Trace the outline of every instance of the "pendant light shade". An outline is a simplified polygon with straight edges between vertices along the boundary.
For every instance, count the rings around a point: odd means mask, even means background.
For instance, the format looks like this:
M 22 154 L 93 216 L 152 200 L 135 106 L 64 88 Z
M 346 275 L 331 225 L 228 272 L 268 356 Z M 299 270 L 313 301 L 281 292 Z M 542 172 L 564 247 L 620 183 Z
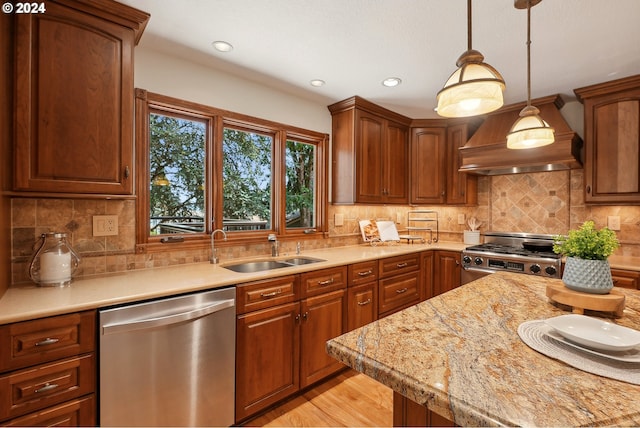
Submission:
M 458 68 L 449 78 L 441 91 L 437 95 L 437 113 L 444 117 L 466 117 L 489 113 L 498 109 L 503 105 L 503 92 L 505 88 L 505 83 L 499 72 L 489 64 L 484 63 L 484 56 L 479 52 L 472 49 L 471 44 L 471 0 L 467 0 L 468 20 L 468 50 L 459 57 L 456 63 Z
M 507 136 L 507 147 L 510 149 L 524 149 L 544 146 L 554 142 L 554 129 L 550 127 L 548 123 L 539 116 L 539 111 L 535 106 L 527 105 L 520 113 L 518 118 L 511 128 Z
M 156 186 L 167 186 L 171 185 L 165 174 L 164 170 L 163 170 L 157 175 L 156 175 L 152 181 L 152 184 Z
M 527 106 L 522 109 L 518 118 L 511 128 L 507 136 L 507 148 L 512 149 L 527 149 L 536 147 L 540 147 L 551 144 L 555 141 L 554 130 L 550 125 L 539 116 L 540 110 L 531 104 L 530 50 L 531 41 L 530 32 L 530 13 L 532 5 L 538 4 L 541 0 L 522 0 L 515 0 L 515 8 L 521 8 L 524 4 L 527 9 L 527 85 L 528 91 L 527 102 Z

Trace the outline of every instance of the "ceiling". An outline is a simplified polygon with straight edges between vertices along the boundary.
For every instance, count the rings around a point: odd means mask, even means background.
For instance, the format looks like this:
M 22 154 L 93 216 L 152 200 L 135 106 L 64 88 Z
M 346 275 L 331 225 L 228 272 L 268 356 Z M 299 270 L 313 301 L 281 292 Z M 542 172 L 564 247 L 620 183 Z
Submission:
M 150 13 L 151 19 L 139 45 L 143 48 L 162 51 L 244 77 L 327 105 L 357 95 L 413 118 L 435 118 L 436 95 L 455 68 L 456 59 L 467 49 L 466 0 L 119 0 L 124 3 Z M 532 98 L 561 93 L 567 100 L 576 99 L 572 89 L 640 73 L 640 0 L 544 0 L 531 10 Z M 500 71 L 506 82 L 505 105 L 526 100 L 526 10 L 515 9 L 512 0 L 474 0 L 473 5 L 472 47 L 485 55 L 485 61 Z M 211 42 L 224 39 L 235 47 L 231 52 L 221 53 L 212 48 Z M 403 82 L 393 89 L 380 84 L 386 77 L 399 77 Z M 311 87 L 311 79 L 322 79 L 327 83 L 321 87 Z

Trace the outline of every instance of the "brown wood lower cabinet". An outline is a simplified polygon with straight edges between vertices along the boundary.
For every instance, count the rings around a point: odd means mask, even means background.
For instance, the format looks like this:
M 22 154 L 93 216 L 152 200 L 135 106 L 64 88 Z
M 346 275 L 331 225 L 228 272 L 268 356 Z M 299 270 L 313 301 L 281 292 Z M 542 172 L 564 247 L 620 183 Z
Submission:
M 351 287 L 347 290 L 347 330 L 349 331 L 365 325 L 377 319 L 377 291 L 378 286 L 377 281 L 369 283 L 363 284 Z
M 393 425 L 400 427 L 454 427 L 455 425 L 452 421 L 438 414 L 431 411 L 424 406 L 418 404 L 394 391 L 393 396 Z
M 25 416 L 13 419 L 7 423 L 2 423 L 2 426 L 55 426 L 59 427 L 64 426 L 95 426 L 96 422 L 95 411 L 96 405 L 94 393 L 91 395 L 66 402 L 62 404 L 29 414 Z
M 236 332 L 237 336 L 236 351 L 236 421 L 240 421 L 290 395 L 299 389 L 300 333 L 300 303 L 294 302 L 237 316 Z
M 379 271 L 380 279 L 378 283 L 378 317 L 383 317 L 420 302 L 422 296 L 421 257 L 421 253 L 413 253 L 404 255 L 386 258 L 379 260 Z
M 636 289 L 640 289 L 640 272 L 636 271 L 623 270 L 619 269 L 611 269 L 611 272 L 614 286 L 623 288 Z
M 346 287 L 347 267 L 343 266 L 240 285 L 237 292 L 238 298 L 236 329 L 236 423 L 243 421 L 281 400 L 345 367 L 326 353 L 325 346 L 326 341 L 346 332 Z
M 345 367 L 342 363 L 327 354 L 325 347 L 327 341 L 345 332 L 346 321 L 346 291 L 343 289 L 304 299 L 301 303 L 302 319 L 301 326 L 301 347 L 300 364 L 301 370 L 300 387 L 303 388 L 316 382 Z
M 94 310 L 22 322 L 0 326 L 0 426 L 38 426 L 42 425 L 71 426 L 96 426 L 96 407 L 95 394 L 97 374 L 95 348 L 96 326 L 96 314 Z
M 461 285 L 461 273 L 460 252 L 439 250 L 435 252 L 434 269 L 432 293 L 432 297 L 433 297 L 458 287 Z

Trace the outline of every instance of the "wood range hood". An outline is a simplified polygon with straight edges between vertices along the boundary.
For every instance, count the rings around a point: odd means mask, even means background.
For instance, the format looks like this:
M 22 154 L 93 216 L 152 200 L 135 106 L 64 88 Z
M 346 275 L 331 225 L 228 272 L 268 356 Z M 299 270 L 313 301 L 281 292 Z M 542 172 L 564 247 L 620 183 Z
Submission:
M 518 117 L 521 109 L 526 106 L 526 102 L 505 106 L 493 113 L 489 114 L 473 135 L 464 146 L 460 148 L 461 164 L 459 171 L 481 175 L 497 175 L 562 170 L 582 168 L 582 139 L 573 131 L 560 113 L 560 109 L 564 105 L 564 101 L 559 94 L 532 100 L 532 104 L 540 110 L 540 116 L 555 129 L 555 140 L 553 144 L 537 148 L 515 150 L 507 148 L 506 137 L 511 127 Z

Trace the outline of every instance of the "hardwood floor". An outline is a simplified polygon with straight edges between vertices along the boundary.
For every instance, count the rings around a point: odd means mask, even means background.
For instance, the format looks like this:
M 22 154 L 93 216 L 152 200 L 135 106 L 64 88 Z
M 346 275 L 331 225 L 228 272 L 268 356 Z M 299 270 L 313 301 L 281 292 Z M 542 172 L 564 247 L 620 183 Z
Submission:
M 294 427 L 352 427 L 356 426 L 361 427 L 371 426 L 380 427 L 392 427 L 393 395 L 391 389 L 362 374 L 350 370 L 341 373 L 301 395 L 248 422 L 245 426 Z

